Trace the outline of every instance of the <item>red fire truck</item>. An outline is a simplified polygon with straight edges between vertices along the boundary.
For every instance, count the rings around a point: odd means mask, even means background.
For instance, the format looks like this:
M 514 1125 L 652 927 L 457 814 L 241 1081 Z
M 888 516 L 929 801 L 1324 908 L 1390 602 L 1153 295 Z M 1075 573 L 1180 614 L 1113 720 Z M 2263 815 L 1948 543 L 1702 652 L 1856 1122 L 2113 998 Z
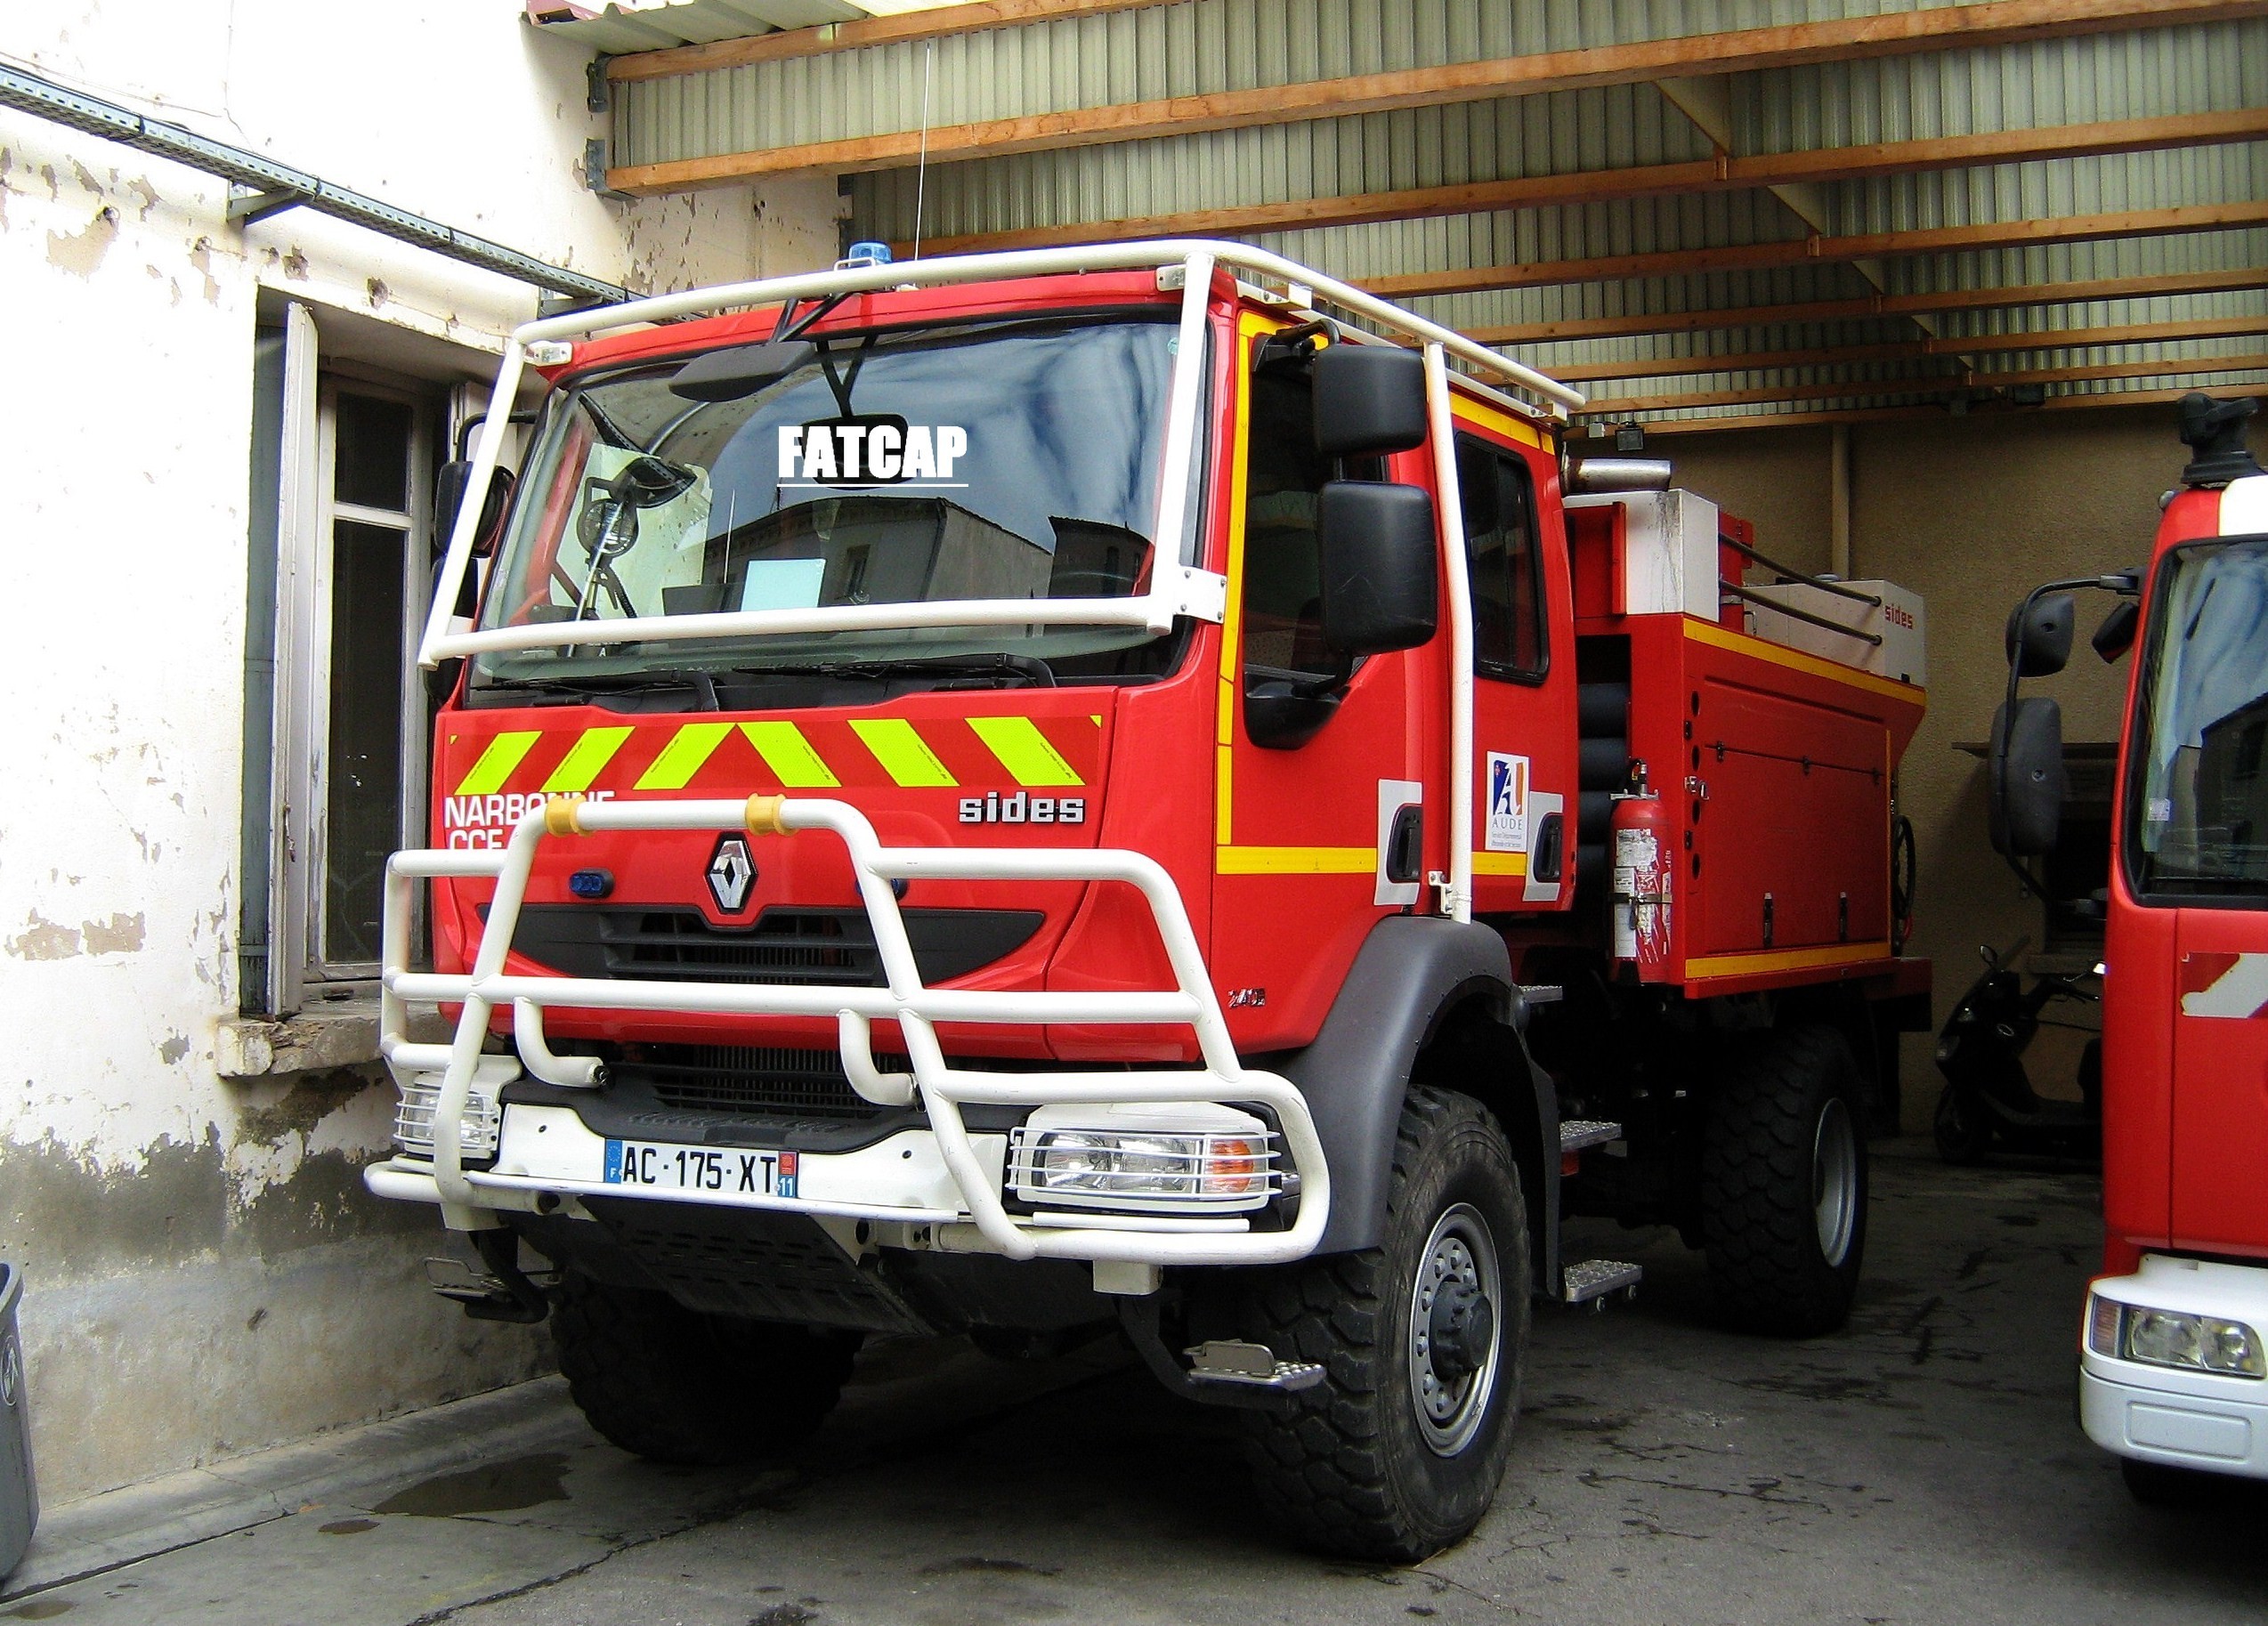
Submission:
M 1173 1390 L 1241 1412 L 1260 1497 L 1299 1537 L 1345 1554 L 1410 1559 L 1459 1539 L 1487 1508 L 1509 1452 L 1532 1303 L 1600 1303 L 1637 1282 L 1633 1266 L 1560 1258 L 1564 1214 L 1673 1225 L 1706 1254 L 1729 1317 L 1754 1331 L 1817 1334 L 1844 1317 L 1864 1251 L 1867 1125 L 1894 1096 L 1896 1034 L 1926 1023 L 1926 964 L 1902 959 L 1891 860 L 1892 773 L 1924 708 L 1917 604 L 1886 584 L 1745 583 L 1748 533 L 1642 459 L 1563 462 L 1571 389 L 1362 291 L 1253 248 L 1186 240 L 837 269 L 539 320 L 513 339 L 455 523 L 422 658 L 458 666 L 435 728 L 431 850 L 397 854 L 386 890 L 384 1047 L 401 1093 L 398 1155 L 369 1175 L 380 1194 L 435 1203 L 482 1262 L 443 1287 L 475 1315 L 549 1321 L 576 1400 L 610 1439 L 665 1461 L 733 1460 L 817 1428 L 865 1335 L 954 1331 L 1008 1355 L 1118 1331 Z M 498 452 L 530 369 L 548 386 L 515 490 Z M 413 1040 L 409 1001 L 455 1014 L 450 1043 Z
M 2061 785 L 2060 716 L 2052 700 L 2015 697 L 2016 677 L 2061 667 L 2071 640 L 2072 589 L 2096 586 L 2121 595 L 2094 642 L 2111 659 L 2140 638 L 2121 744 L 2106 904 L 2102 1030 L 2105 1274 L 2093 1283 L 2080 1334 L 2082 1422 L 2092 1439 L 2121 1457 L 2128 1484 L 2142 1501 L 2187 1500 L 2214 1486 L 2210 1474 L 2268 1477 L 2268 478 L 2244 448 L 2251 400 L 2218 403 L 2199 393 L 2183 402 L 2183 435 L 2193 456 L 2167 501 L 2147 570 L 2037 589 L 2012 623 L 2011 703 L 1995 731 L 2002 845 L 2021 860 L 2054 848 Z

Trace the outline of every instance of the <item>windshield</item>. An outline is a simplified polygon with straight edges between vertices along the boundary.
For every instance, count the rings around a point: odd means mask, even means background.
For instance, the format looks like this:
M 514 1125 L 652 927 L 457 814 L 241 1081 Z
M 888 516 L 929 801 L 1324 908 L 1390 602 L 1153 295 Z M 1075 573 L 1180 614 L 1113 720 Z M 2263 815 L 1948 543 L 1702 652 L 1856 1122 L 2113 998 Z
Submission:
M 603 624 L 634 617 L 967 600 L 1123 597 L 1147 592 L 1176 328 L 1160 317 L 1017 320 L 824 338 L 783 352 L 800 363 L 778 378 L 698 382 L 680 360 L 623 372 L 572 389 L 554 407 L 486 595 L 482 626 L 592 622 L 590 640 L 478 658 L 485 679 L 562 682 L 585 675 L 836 666 L 1005 653 L 1103 673 L 1146 667 L 1126 653 L 1160 643 L 1145 627 L 1030 625 L 842 631 L 607 643 Z
M 2134 851 L 2138 890 L 2268 896 L 2268 538 L 2187 546 L 2172 550 L 2160 578 L 2150 644 L 2152 666 L 2142 676 Z

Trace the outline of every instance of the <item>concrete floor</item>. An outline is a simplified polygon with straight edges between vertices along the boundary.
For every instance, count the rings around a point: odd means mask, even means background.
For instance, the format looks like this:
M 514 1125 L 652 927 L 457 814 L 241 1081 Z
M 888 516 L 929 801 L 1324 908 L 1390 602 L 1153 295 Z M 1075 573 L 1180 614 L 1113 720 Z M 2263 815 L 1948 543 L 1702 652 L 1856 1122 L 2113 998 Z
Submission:
M 1329 1563 L 1287 1551 L 1250 1521 L 1233 1452 L 1211 1415 L 1179 1406 L 1108 1349 L 1039 1366 L 997 1365 L 957 1343 L 874 1347 L 829 1430 L 797 1459 L 750 1472 L 682 1473 L 634 1462 L 587 1432 L 555 1380 L 56 1513 L 0 1604 L 0 1618 L 112 1622 L 522 1626 L 682 1621 L 712 1626 L 851 1626 L 854 1622 L 1474 1622 L 1523 1618 L 1593 1622 L 2196 1622 L 2268 1614 L 2267 1498 L 2240 1486 L 2225 1509 L 2175 1515 L 2139 1509 L 2073 1421 L 2073 1345 L 2081 1291 L 2097 1246 L 2093 1180 L 2070 1172 L 1946 1169 L 1905 1142 L 1878 1152 L 1870 1258 L 1859 1311 L 1845 1333 L 1801 1344 L 1745 1340 L 1712 1329 L 1700 1265 L 1670 1239 L 1588 1234 L 1584 1246 L 1644 1260 L 1649 1282 L 1638 1306 L 1539 1323 L 1514 1466 L 1491 1516 L 1465 1544 L 1408 1571 Z

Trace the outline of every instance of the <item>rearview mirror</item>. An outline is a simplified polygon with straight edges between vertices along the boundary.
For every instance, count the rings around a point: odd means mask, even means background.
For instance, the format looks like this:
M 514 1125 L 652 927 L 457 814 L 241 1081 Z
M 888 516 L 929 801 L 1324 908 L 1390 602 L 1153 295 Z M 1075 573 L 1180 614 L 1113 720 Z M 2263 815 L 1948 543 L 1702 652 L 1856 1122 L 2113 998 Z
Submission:
M 2139 623 L 2139 607 L 2134 601 L 2122 599 L 2114 604 L 2092 635 L 2090 642 L 2099 657 L 2107 663 L 2116 662 L 2130 649 L 2134 641 Z
M 2060 814 L 2066 790 L 2060 705 L 2053 700 L 2038 697 L 2017 700 L 2013 714 L 2005 702 L 1997 709 L 1989 753 L 1991 798 L 1989 836 L 1996 852 L 2016 858 L 2044 856 L 2054 849 L 2060 831 Z
M 1438 621 L 1438 578 L 1434 506 L 1430 494 L 1414 486 L 1386 482 L 1333 481 L 1323 486 L 1318 503 L 1321 619 L 1324 640 L 1333 651 L 1349 656 L 1376 654 L 1421 645 L 1432 638 Z
M 1316 355 L 1313 363 L 1313 430 L 1316 449 L 1327 457 L 1371 457 L 1411 449 L 1425 442 L 1428 427 L 1424 361 L 1419 352 L 1397 346 L 1332 343 Z
M 683 399 L 708 403 L 741 400 L 809 362 L 817 355 L 817 346 L 809 341 L 790 340 L 731 347 L 699 355 L 683 365 L 670 379 L 669 392 Z
M 472 480 L 474 465 L 470 460 L 458 459 L 444 464 L 437 473 L 433 519 L 432 551 L 436 558 L 444 554 L 451 538 Z M 506 512 L 516 481 L 513 472 L 500 465 L 493 470 L 474 535 L 472 556 L 484 558 L 491 554 L 499 540 Z
M 2011 612 L 2005 637 L 2007 659 L 2017 667 L 2018 676 L 2045 676 L 2061 672 L 2068 660 L 2073 636 L 2076 609 L 2073 595 L 2066 591 L 2037 595 L 2028 599 Z

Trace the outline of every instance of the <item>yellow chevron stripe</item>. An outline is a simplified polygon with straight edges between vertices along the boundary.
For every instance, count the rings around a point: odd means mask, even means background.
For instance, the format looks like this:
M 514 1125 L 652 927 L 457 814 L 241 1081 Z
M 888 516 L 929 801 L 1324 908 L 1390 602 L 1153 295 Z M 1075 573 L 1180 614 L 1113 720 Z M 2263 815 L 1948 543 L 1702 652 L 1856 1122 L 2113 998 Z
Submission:
M 784 789 L 838 788 L 841 783 L 792 722 L 784 721 L 742 722 L 739 727 Z
M 635 788 L 643 790 L 674 790 L 683 789 L 701 768 L 733 728 L 727 723 L 695 723 L 683 725 L 636 782 Z
M 900 718 L 855 719 L 849 724 L 898 786 L 909 788 L 956 786 L 958 782 L 910 723 Z
M 1029 717 L 1018 716 L 970 716 L 968 724 L 1022 787 L 1080 787 L 1083 781 Z
M 497 733 L 451 794 L 458 796 L 484 795 L 499 789 L 540 738 L 540 731 L 514 731 Z
M 634 732 L 633 727 L 620 726 L 587 729 L 539 788 L 546 793 L 569 793 L 586 791 Z
M 1473 854 L 1472 870 L 1475 875 L 1498 877 L 1523 877 L 1527 873 L 1528 861 L 1527 854 L 1478 852 Z

